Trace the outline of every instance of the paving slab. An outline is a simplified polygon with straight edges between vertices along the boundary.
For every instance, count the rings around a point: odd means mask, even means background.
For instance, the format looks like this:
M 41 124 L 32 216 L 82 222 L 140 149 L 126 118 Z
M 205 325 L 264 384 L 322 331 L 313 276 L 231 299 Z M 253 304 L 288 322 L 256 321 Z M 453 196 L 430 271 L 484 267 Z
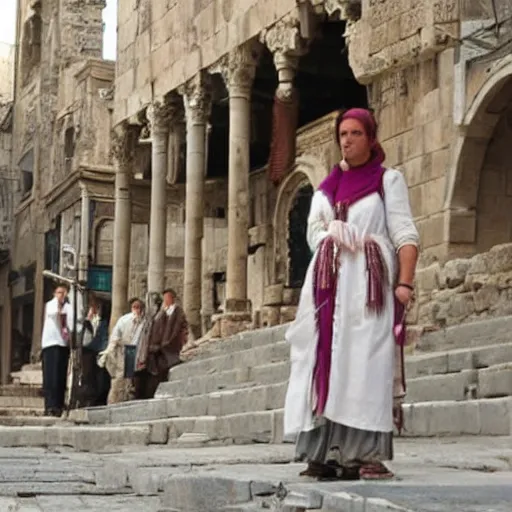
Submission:
M 298 506 L 316 507 L 317 512 L 341 512 L 352 511 L 375 512 L 452 512 L 509 512 L 512 498 L 512 437 L 467 437 L 454 439 L 399 439 L 395 444 L 396 459 L 390 465 L 397 475 L 394 481 L 382 483 L 340 482 L 323 483 L 297 476 L 304 465 L 293 463 L 294 447 L 290 445 L 258 445 L 209 448 L 128 447 L 120 454 L 98 454 L 69 452 L 60 453 L 40 448 L 0 448 L 0 506 L 0 510 L 26 510 L 36 512 L 140 511 L 163 512 L 272 511 L 296 511 Z

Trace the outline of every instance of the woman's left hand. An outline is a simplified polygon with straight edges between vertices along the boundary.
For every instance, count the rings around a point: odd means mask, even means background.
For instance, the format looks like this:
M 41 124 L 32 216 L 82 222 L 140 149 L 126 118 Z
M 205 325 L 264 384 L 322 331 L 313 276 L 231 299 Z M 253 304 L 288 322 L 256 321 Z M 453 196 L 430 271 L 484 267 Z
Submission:
M 395 295 L 399 302 L 406 307 L 407 307 L 413 302 L 414 298 L 414 291 L 410 289 L 405 286 L 398 285 L 395 290 Z

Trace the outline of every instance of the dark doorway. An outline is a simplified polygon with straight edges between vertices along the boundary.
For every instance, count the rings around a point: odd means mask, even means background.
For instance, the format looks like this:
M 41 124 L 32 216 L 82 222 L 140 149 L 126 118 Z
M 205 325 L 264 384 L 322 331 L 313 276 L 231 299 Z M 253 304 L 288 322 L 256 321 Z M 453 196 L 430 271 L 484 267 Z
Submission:
M 307 242 L 307 220 L 314 191 L 312 185 L 308 184 L 301 187 L 298 191 L 289 212 L 288 221 L 289 221 L 288 236 L 289 276 L 289 286 L 293 288 L 298 288 L 302 287 L 308 266 L 310 262 L 312 255 Z

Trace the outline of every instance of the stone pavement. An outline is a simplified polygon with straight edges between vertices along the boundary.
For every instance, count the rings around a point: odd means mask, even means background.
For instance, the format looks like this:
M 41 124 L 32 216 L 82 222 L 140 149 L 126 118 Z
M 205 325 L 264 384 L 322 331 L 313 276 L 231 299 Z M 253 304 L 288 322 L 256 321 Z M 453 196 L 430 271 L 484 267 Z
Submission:
M 98 453 L 81 453 L 65 449 L 21 448 L 0 448 L 0 512 L 80 512 L 105 511 L 172 512 L 260 511 L 301 512 L 305 510 L 352 512 L 397 512 L 404 509 L 415 512 L 510 512 L 512 508 L 512 437 L 468 437 L 463 438 L 417 439 L 399 439 L 396 444 L 396 459 L 391 465 L 398 477 L 394 481 L 377 483 L 353 482 L 336 482 L 322 483 L 297 477 L 303 465 L 292 463 L 293 445 L 260 445 L 179 448 L 161 447 L 118 447 Z

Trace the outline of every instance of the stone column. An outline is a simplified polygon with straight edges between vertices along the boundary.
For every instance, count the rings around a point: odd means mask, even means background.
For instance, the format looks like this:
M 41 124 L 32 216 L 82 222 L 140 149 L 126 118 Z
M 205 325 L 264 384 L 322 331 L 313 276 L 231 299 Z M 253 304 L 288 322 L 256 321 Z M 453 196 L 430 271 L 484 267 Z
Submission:
M 229 93 L 229 139 L 228 200 L 228 250 L 226 296 L 226 312 L 248 312 L 250 308 L 247 298 L 247 268 L 248 246 L 249 210 L 249 170 L 251 103 L 251 89 L 255 74 L 260 47 L 252 42 L 237 48 L 228 55 L 228 64 L 224 74 Z
M 201 335 L 202 245 L 204 222 L 204 188 L 206 153 L 206 143 L 207 123 L 210 115 L 211 105 L 211 94 L 208 76 L 204 73 L 200 73 L 184 85 L 183 91 L 186 120 L 186 139 L 187 143 L 186 164 L 186 204 L 184 270 L 184 291 L 183 304 L 192 333 L 196 338 Z
M 86 281 L 88 273 L 89 236 L 90 216 L 90 200 L 86 185 L 80 182 L 81 196 L 81 210 L 80 233 L 80 243 L 78 277 L 80 281 Z
M 138 132 L 135 127 L 122 127 L 113 132 L 112 148 L 115 168 L 115 201 L 114 224 L 113 259 L 111 328 L 126 311 L 128 297 L 129 273 L 129 263 L 131 239 L 131 210 L 130 183 L 135 145 L 137 140 Z
M 170 128 L 171 112 L 171 106 L 165 103 L 155 102 L 147 110 L 146 114 L 150 124 L 152 144 L 151 179 L 151 194 L 150 217 L 148 279 L 148 292 L 155 292 L 162 293 L 164 287 L 167 214 L 166 201 L 166 189 L 168 169 L 168 140 Z

